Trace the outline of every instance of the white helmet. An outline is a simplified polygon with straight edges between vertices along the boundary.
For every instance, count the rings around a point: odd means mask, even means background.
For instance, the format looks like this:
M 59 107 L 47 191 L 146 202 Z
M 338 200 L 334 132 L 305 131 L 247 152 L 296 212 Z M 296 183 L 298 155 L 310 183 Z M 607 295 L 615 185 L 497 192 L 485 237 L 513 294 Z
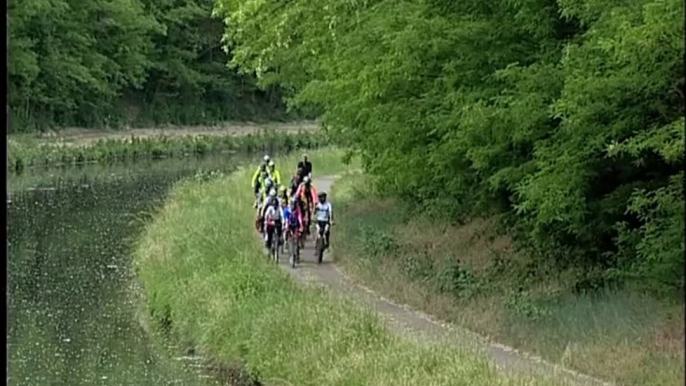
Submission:
M 265 155 L 263 158 L 264 162 L 266 163 L 270 162 L 271 159 L 269 155 Z
M 269 160 L 268 163 L 269 166 L 271 167 L 275 166 L 275 164 L 273 160 Z
M 310 182 L 310 178 L 307 176 L 306 175 L 303 179 L 303 183 L 307 183 Z
M 276 190 L 272 188 L 269 192 L 269 196 L 271 197 L 275 197 L 276 195 Z

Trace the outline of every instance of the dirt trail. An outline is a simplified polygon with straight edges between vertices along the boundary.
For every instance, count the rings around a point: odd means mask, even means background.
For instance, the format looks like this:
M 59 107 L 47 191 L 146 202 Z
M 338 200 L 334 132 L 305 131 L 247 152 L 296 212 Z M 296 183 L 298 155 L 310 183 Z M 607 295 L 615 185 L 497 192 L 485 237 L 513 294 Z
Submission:
M 376 311 L 389 328 L 401 335 L 417 339 L 421 342 L 439 341 L 452 343 L 484 354 L 492 360 L 493 364 L 502 371 L 530 375 L 539 375 L 548 376 L 565 383 L 575 385 L 613 385 L 566 369 L 538 358 L 502 345 L 489 342 L 483 337 L 459 327 L 437 321 L 423 313 L 395 303 L 375 293 L 359 283 L 355 283 L 330 260 L 330 254 L 326 253 L 322 264 L 317 264 L 312 243 L 310 238 L 301 254 L 301 264 L 294 269 L 290 268 L 286 257 L 281 257 L 281 266 L 299 281 L 307 284 L 327 286 L 339 295 L 351 298 L 366 307 L 370 307 Z M 335 176 L 319 177 L 314 180 L 319 190 L 331 191 Z

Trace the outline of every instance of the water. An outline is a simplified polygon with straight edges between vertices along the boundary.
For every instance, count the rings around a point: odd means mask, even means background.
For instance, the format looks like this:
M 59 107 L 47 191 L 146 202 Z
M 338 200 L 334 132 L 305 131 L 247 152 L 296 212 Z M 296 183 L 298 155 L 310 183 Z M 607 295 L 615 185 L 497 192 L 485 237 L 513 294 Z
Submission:
M 173 183 L 183 177 L 196 175 L 198 171 L 219 170 L 227 173 L 238 163 L 227 156 L 218 155 L 202 159 L 168 160 L 110 167 L 104 166 L 90 166 L 54 171 L 35 171 L 9 178 L 11 201 L 8 210 L 8 305 L 8 385 L 207 385 L 216 382 L 203 375 L 194 367 L 174 358 L 183 354 L 179 349 L 158 347 L 160 340 L 152 338 L 145 326 L 140 297 L 130 262 L 133 244 L 149 214 L 163 199 Z

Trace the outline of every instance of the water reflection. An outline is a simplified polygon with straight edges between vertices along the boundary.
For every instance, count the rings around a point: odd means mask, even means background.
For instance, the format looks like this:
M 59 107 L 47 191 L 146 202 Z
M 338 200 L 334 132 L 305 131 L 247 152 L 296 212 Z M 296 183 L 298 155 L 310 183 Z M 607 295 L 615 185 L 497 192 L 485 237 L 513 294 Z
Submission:
M 178 384 L 205 385 L 211 381 L 200 376 L 193 367 L 183 365 L 169 356 L 168 351 L 158 347 L 143 328 L 137 315 L 139 304 L 130 265 L 132 243 L 142 225 L 141 219 L 161 202 L 171 185 L 180 178 L 205 170 L 230 171 L 237 163 L 217 156 L 200 160 L 171 160 L 120 168 L 87 167 L 81 170 L 66 170 L 22 175 L 9 181 L 12 198 L 8 211 L 9 368 L 8 383 L 15 385 L 164 385 Z

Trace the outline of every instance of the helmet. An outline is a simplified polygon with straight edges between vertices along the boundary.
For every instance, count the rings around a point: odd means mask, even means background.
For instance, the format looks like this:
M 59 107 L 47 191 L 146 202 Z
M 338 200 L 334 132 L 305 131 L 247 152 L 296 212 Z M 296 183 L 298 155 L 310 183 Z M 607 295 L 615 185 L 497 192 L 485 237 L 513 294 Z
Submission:
M 279 188 L 279 192 L 281 193 L 285 193 L 287 190 L 286 186 L 282 186 Z
M 307 154 L 303 154 L 303 159 L 307 160 L 308 156 Z
M 303 182 L 307 184 L 308 182 L 309 184 L 310 180 L 308 176 L 306 176 L 303 178 Z
M 273 189 L 272 188 L 269 192 L 269 196 L 271 197 L 275 197 L 276 195 L 276 191 Z
M 275 165 L 274 161 L 272 160 L 270 160 L 269 159 L 268 164 L 270 167 L 274 167 Z
M 269 155 L 265 155 L 263 158 L 263 160 L 265 163 L 269 163 L 271 160 L 270 156 Z
M 326 199 L 327 195 L 326 191 L 322 191 L 318 193 L 318 197 L 321 199 Z

